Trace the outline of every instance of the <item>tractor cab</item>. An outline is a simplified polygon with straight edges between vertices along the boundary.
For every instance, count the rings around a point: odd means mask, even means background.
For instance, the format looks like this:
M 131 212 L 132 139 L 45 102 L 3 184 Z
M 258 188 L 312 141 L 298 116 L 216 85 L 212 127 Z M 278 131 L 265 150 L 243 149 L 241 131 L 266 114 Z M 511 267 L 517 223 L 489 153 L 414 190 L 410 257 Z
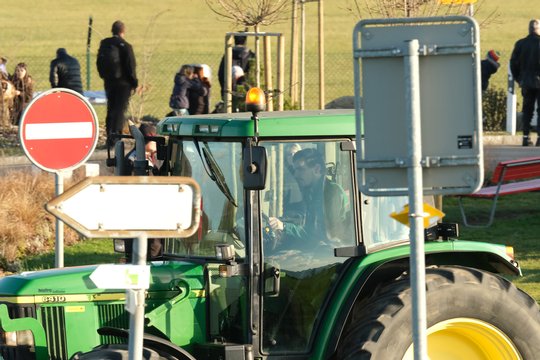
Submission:
M 209 297 L 209 340 L 244 344 L 258 343 L 262 351 L 269 354 L 303 354 L 309 351 L 329 298 L 350 257 L 367 254 L 369 248 L 401 245 L 408 240 L 408 227 L 390 218 L 389 214 L 403 208 L 407 201 L 406 197 L 373 198 L 362 195 L 356 188 L 354 112 L 347 110 L 299 111 L 221 114 L 164 118 L 158 125 L 158 132 L 166 144 L 161 175 L 192 177 L 201 187 L 201 217 L 199 230 L 189 238 L 165 239 L 161 261 L 187 260 L 206 264 Z M 202 344 L 201 354 L 211 351 Z

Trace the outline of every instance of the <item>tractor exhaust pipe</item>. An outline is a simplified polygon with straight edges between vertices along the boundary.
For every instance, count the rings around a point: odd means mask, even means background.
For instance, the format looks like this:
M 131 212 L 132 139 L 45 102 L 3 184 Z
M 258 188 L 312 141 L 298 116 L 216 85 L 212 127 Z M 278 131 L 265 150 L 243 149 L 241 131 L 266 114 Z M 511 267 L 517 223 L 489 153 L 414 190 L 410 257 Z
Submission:
M 148 161 L 146 160 L 145 149 L 145 141 L 144 136 L 137 126 L 133 122 L 129 121 L 129 129 L 131 134 L 135 140 L 135 154 L 136 156 L 133 167 L 133 171 L 134 175 L 140 175 L 144 176 L 149 174 L 147 172 L 148 166 Z

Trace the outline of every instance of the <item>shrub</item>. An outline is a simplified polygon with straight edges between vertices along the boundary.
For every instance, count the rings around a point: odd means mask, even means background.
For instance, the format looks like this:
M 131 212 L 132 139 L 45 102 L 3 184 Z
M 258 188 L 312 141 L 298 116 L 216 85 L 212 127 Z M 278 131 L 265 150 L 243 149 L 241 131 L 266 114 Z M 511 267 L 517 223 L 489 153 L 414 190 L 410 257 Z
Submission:
M 506 89 L 494 89 L 488 88 L 483 94 L 482 98 L 483 118 L 483 127 L 484 131 L 505 131 L 505 125 L 507 108 L 506 104 L 507 98 Z
M 16 265 L 23 257 L 48 251 L 54 248 L 55 236 L 55 218 L 44 209 L 44 204 L 54 197 L 54 177 L 50 174 L 43 172 L 37 174 L 26 171 L 14 171 L 0 177 L 0 216 L 1 220 L 0 225 L 0 267 L 6 270 L 17 271 Z M 66 226 L 64 234 L 64 242 L 69 245 L 79 240 L 78 234 Z

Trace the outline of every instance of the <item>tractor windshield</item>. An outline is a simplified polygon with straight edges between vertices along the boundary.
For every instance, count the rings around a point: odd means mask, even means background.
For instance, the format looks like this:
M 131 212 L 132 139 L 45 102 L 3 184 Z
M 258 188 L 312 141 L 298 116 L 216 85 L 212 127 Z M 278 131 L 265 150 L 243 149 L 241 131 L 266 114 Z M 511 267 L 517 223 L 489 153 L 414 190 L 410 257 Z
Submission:
M 202 210 L 201 224 L 199 230 L 190 238 L 167 239 L 164 252 L 171 255 L 190 257 L 203 257 L 208 258 L 215 257 L 215 244 L 232 244 L 236 248 L 236 257 L 243 257 L 245 253 L 245 233 L 239 223 L 243 214 L 243 185 L 240 172 L 241 166 L 241 144 L 237 142 L 210 142 L 191 140 L 180 140 L 172 142 L 171 150 L 171 165 L 172 175 L 192 177 L 200 185 L 202 202 L 201 206 Z

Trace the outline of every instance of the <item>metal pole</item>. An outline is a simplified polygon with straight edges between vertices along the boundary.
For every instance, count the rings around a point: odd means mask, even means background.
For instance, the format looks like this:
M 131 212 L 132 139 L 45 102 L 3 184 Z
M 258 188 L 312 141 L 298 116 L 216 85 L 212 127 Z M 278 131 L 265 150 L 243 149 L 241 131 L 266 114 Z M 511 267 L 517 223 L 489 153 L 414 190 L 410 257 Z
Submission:
M 298 0 L 293 0 L 292 8 L 291 41 L 291 51 L 290 74 L 291 103 L 293 105 L 298 104 Z
M 91 40 L 92 28 L 93 20 L 92 16 L 89 17 L 88 30 L 87 45 L 86 54 L 86 58 L 87 64 L 86 68 L 87 82 L 87 90 L 91 90 L 91 67 L 90 63 L 91 61 L 90 57 L 91 45 Z
M 362 139 L 364 132 L 364 127 L 363 118 L 361 114 L 362 110 L 362 106 L 361 97 L 363 95 L 361 89 L 362 89 L 361 74 L 361 70 L 360 66 L 361 62 L 359 57 L 355 54 L 353 57 L 353 66 L 354 74 L 353 72 L 354 80 L 353 84 L 354 90 L 354 104 L 356 111 L 355 110 L 356 135 L 357 139 Z M 358 49 L 360 45 L 359 32 L 355 31 L 353 34 L 353 49 Z M 360 149 L 357 149 L 358 153 L 363 154 L 365 153 Z M 360 170 L 359 168 L 360 173 L 364 173 Z
M 408 173 L 409 195 L 409 215 L 411 246 L 410 266 L 411 270 L 412 312 L 414 360 L 422 360 L 427 359 L 427 349 L 426 330 L 427 324 L 426 313 L 425 268 L 424 245 L 424 227 L 422 163 L 420 100 L 419 57 L 419 41 L 415 39 L 406 42 L 407 46 L 404 58 L 404 69 L 406 104 L 406 116 L 408 120 L 408 150 L 409 156 Z
M 143 350 L 144 318 L 145 289 L 136 289 L 132 290 L 128 289 L 126 295 L 127 298 L 134 301 L 134 312 L 130 314 L 129 339 L 128 349 L 129 355 L 129 360 L 142 360 Z M 135 265 L 146 265 L 148 237 L 146 233 L 141 233 L 138 237 L 134 239 L 133 254 Z
M 516 135 L 516 111 L 517 105 L 516 88 L 514 79 L 510 69 L 510 65 L 508 65 L 507 76 L 507 103 L 506 126 L 506 131 L 512 135 Z
M 64 268 L 64 223 L 56 217 L 56 231 L 55 254 L 55 268 Z M 64 177 L 62 172 L 55 172 L 55 197 L 57 197 L 64 192 Z

